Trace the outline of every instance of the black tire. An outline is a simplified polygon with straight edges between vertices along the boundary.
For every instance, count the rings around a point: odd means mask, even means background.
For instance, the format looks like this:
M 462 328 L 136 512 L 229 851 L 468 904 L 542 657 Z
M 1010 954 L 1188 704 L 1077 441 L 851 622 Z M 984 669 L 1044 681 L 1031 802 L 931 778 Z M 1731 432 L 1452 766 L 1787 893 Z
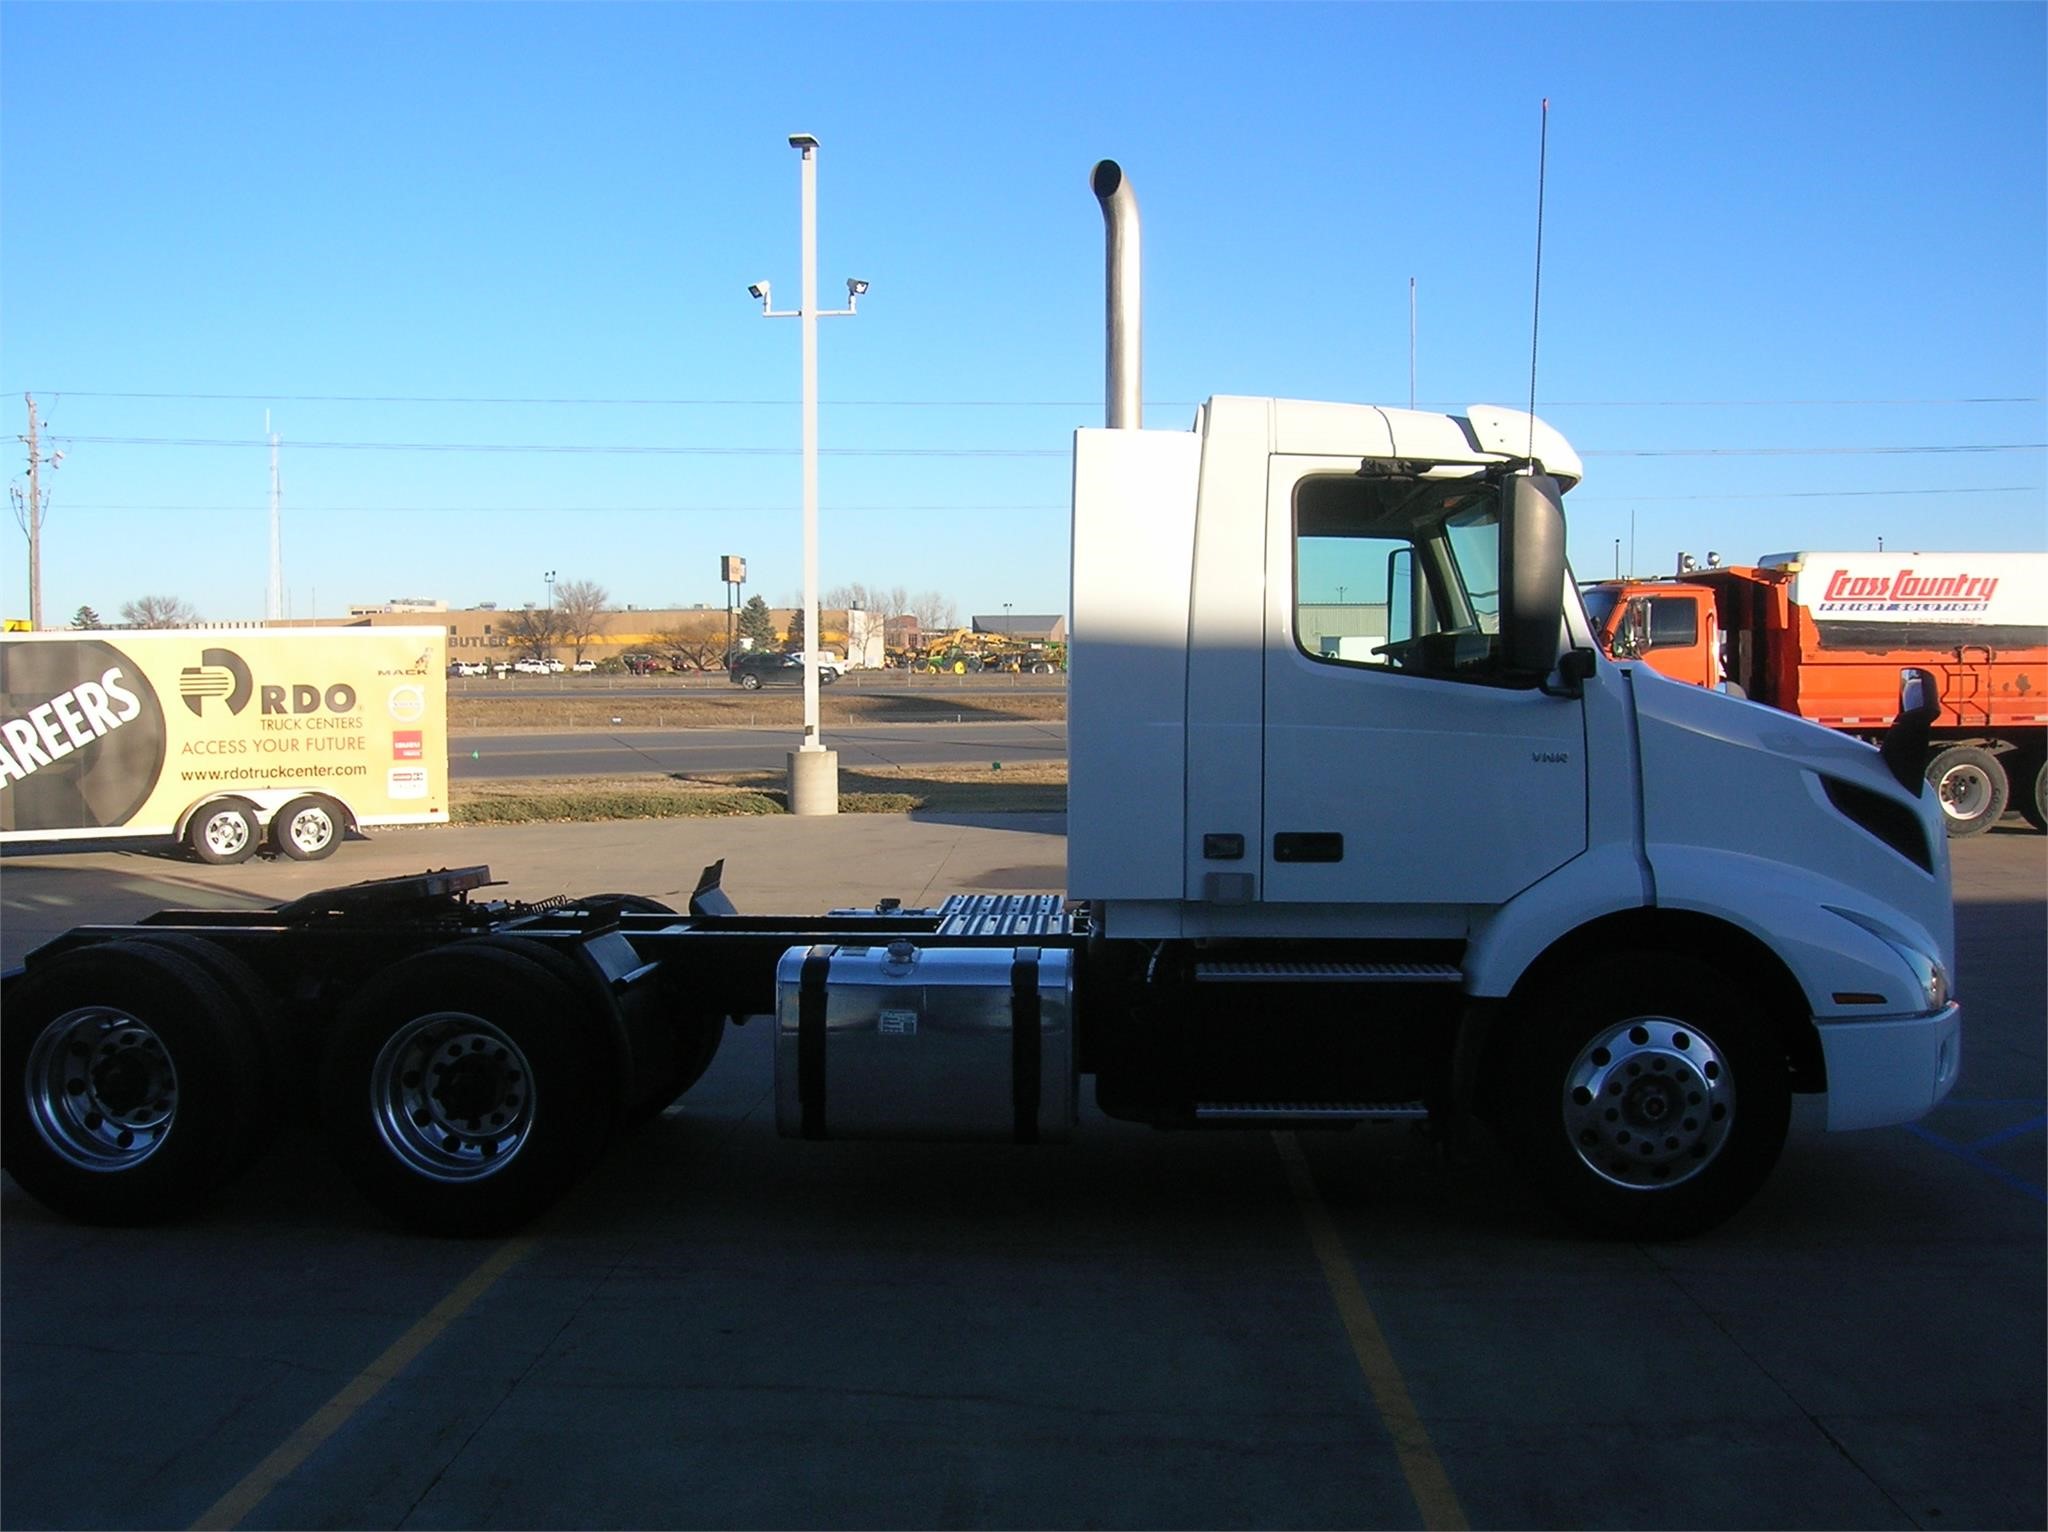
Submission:
M 262 1083 L 259 1042 L 250 1034 L 242 1004 L 200 965 L 168 945 L 125 940 L 66 952 L 31 967 L 10 991 L 0 1027 L 0 1077 L 5 1083 L 5 1111 L 0 1116 L 0 1160 L 26 1192 L 57 1212 L 88 1223 L 127 1224 L 173 1219 L 203 1202 L 245 1162 L 253 1142 Z
M 2019 800 L 2016 806 L 2028 824 L 2038 831 L 2048 831 L 2048 759 L 2035 764 L 2030 789 L 2022 773 Z
M 231 865 L 246 861 L 258 851 L 260 841 L 256 816 L 247 804 L 237 800 L 222 800 L 204 805 L 194 814 L 187 827 L 186 843 L 197 860 L 213 865 Z
M 743 689 L 752 691 L 761 689 L 762 683 L 758 675 L 748 673 L 739 678 L 739 683 Z
M 1786 1051 L 1751 997 L 1716 968 L 1675 952 L 1612 955 L 1563 977 L 1530 1001 L 1508 1078 L 1497 1082 L 1508 1094 L 1510 1130 L 1521 1159 L 1548 1197 L 1573 1220 L 1600 1234 L 1639 1239 L 1678 1239 L 1713 1228 L 1755 1194 L 1780 1155 L 1790 1119 L 1790 1073 Z
M 1997 756 L 1977 746 L 1954 746 L 1938 751 L 1927 767 L 1926 776 L 1935 791 L 1950 838 L 1974 836 L 1990 830 L 2004 814 L 2011 789 L 2004 767 Z
M 267 1141 L 279 1127 L 302 1114 L 296 1109 L 278 1110 L 264 1104 L 279 1098 L 302 1101 L 311 1082 L 309 1059 L 301 1037 L 296 1034 L 274 990 L 245 960 L 212 940 L 180 932 L 143 931 L 129 941 L 174 952 L 205 971 L 234 1003 L 241 1021 L 235 1035 L 249 1039 L 257 1049 L 254 1073 L 256 1094 L 249 1144 L 252 1149 Z
M 675 1044 L 674 1068 L 667 1081 L 632 1114 L 631 1121 L 637 1123 L 652 1118 L 687 1092 L 709 1070 L 727 1029 L 727 1018 L 721 1014 L 708 1015 L 678 1010 L 669 1021 Z M 604 894 L 585 897 L 584 903 L 616 899 L 625 913 L 676 915 L 675 908 L 649 896 L 634 894 Z
M 320 860 L 332 855 L 346 837 L 349 822 L 346 811 L 334 799 L 321 795 L 308 795 L 289 802 L 276 813 L 271 824 L 272 848 L 289 859 L 301 861 Z
M 467 1237 L 509 1231 L 551 1205 L 602 1153 L 616 1115 L 609 1042 L 581 984 L 568 981 L 558 965 L 488 939 L 430 950 L 396 963 L 372 980 L 343 1010 L 324 1055 L 320 1087 L 326 1129 L 341 1165 L 369 1199 L 401 1224 L 428 1233 Z

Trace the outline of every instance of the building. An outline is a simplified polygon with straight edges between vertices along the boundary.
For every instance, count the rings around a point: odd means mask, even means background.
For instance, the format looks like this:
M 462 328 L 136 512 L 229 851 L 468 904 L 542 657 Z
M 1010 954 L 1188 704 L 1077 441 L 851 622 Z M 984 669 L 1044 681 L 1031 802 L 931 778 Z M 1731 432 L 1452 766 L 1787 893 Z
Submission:
M 605 612 L 581 644 L 559 634 L 542 646 L 550 656 L 603 661 L 637 653 L 651 654 L 695 668 L 722 669 L 728 646 L 728 614 L 724 609 L 701 606 L 658 609 L 627 608 Z M 450 610 L 442 603 L 407 600 L 349 607 L 349 617 L 267 625 L 287 626 L 414 627 L 439 625 L 447 628 L 449 659 L 490 664 L 509 663 L 534 651 L 534 633 L 546 633 L 544 609 L 481 607 Z M 826 608 L 820 612 L 820 648 L 835 649 L 852 660 L 874 644 L 867 637 L 869 626 L 880 627 L 868 613 Z M 786 638 L 798 615 L 794 609 L 770 609 L 777 634 Z M 849 644 L 849 618 L 863 644 Z M 737 632 L 737 614 L 732 614 L 730 631 Z
M 998 616 L 975 616 L 971 618 L 971 631 L 978 635 L 997 636 L 1028 644 L 1052 644 L 1066 642 L 1066 621 L 1063 615 L 1006 614 Z

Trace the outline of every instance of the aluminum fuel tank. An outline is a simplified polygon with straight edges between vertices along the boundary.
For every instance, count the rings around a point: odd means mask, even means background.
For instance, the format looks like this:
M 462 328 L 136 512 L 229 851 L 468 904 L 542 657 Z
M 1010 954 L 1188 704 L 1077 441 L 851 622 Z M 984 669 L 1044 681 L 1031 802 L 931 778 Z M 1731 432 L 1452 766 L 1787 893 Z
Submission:
M 923 948 L 901 938 L 887 945 L 792 947 L 778 962 L 775 1078 L 778 1130 L 785 1136 L 815 1138 L 987 1139 L 1026 1142 L 1066 1139 L 1077 1115 L 1071 951 L 1049 947 Z

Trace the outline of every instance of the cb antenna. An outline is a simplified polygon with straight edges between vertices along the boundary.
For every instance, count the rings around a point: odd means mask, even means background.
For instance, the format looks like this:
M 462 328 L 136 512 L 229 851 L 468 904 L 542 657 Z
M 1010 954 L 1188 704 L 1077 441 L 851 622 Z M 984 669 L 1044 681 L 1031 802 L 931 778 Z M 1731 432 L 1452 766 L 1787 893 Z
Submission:
M 1537 347 L 1540 319 L 1541 265 L 1547 155 L 1547 133 L 1548 99 L 1543 97 L 1539 141 L 1539 173 L 1536 230 L 1534 294 L 1532 306 L 1532 325 L 1529 448 L 1528 456 L 1534 460 L 1534 437 L 1537 389 Z

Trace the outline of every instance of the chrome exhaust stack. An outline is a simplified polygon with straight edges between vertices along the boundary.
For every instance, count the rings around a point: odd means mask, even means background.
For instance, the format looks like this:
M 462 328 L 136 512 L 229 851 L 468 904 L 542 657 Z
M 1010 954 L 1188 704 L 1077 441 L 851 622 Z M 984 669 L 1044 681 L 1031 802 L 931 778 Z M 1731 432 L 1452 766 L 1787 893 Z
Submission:
M 1142 353 L 1139 216 L 1135 195 L 1118 163 L 1104 159 L 1093 168 L 1090 184 L 1104 215 L 1106 242 L 1106 426 L 1112 429 L 1142 429 Z

